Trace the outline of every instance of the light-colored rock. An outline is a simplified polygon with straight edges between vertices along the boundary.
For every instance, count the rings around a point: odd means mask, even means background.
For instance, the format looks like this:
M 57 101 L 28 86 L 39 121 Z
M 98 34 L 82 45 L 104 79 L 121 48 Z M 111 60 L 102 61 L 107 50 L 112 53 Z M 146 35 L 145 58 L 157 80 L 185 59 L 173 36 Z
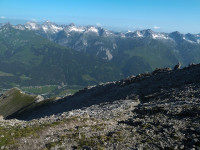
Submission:
M 0 121 L 3 121 L 4 119 L 4 118 L 1 114 L 0 116 Z
M 39 94 L 36 98 L 36 101 L 37 103 L 43 101 L 44 99 L 44 97 L 40 95 Z

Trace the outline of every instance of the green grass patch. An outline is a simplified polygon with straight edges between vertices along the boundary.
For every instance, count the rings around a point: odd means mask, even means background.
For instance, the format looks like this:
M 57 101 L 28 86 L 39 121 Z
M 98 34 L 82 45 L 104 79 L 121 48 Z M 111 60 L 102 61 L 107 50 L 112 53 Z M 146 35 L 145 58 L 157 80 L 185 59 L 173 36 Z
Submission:
M 83 76 L 82 74 L 82 79 L 86 81 L 97 81 L 95 79 L 88 74 L 84 74 Z
M 31 78 L 26 76 L 26 74 L 25 76 L 24 74 L 20 76 L 20 79 L 24 81 L 25 80 L 31 80 Z
M 0 127 L 0 147 L 3 146 L 9 145 L 13 145 L 17 144 L 16 141 L 19 138 L 29 136 L 38 137 L 38 131 L 39 131 L 45 128 L 47 126 L 37 126 L 33 127 L 25 127 L 27 128 L 13 127 L 8 128 L 6 127 Z
M 62 91 L 56 96 L 60 96 L 68 94 L 74 94 L 80 90 L 78 89 L 67 89 Z
M 174 53 L 171 49 L 170 47 L 167 47 L 163 44 L 154 40 L 153 40 L 147 45 L 140 46 L 133 48 L 135 49 L 127 50 L 124 53 L 129 55 L 129 57 L 138 56 L 142 58 L 147 61 L 150 65 L 152 69 L 159 67 L 167 66 L 175 64 L 177 62 L 177 58 L 175 57 Z
M 15 76 L 13 74 L 0 71 L 0 76 Z
M 25 91 L 35 94 L 40 94 L 49 93 L 53 91 L 59 87 L 56 85 L 46 85 L 48 86 L 44 86 L 30 87 L 24 87 L 20 88 L 24 91 Z
M 34 138 L 38 138 L 39 136 L 40 131 L 46 129 L 50 127 L 54 127 L 61 124 L 68 123 L 76 121 L 80 121 L 78 120 L 82 121 L 82 119 L 80 120 L 80 118 L 78 117 L 73 117 L 65 119 L 64 120 L 51 123 L 45 123 L 41 125 L 37 125 L 23 128 L 18 126 L 19 127 L 9 127 L 11 126 L 1 127 L 0 125 L 0 147 L 2 146 L 13 145 L 17 147 L 17 139 L 24 137 L 31 136 Z M 56 144 L 50 143 L 50 144 L 47 145 L 47 147 L 51 147 Z

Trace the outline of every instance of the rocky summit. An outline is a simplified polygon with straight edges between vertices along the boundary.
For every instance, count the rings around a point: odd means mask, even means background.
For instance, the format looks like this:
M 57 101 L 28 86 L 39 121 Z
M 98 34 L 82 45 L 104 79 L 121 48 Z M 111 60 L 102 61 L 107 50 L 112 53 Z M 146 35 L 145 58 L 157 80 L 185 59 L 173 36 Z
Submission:
M 96 86 L 91 86 L 84 89 L 71 96 L 68 96 L 62 99 L 56 100 L 38 102 L 37 105 L 33 105 L 27 109 L 22 109 L 10 115 L 4 119 L 0 116 L 0 149 L 53 149 L 68 149 L 66 150 L 81 149 L 89 150 L 104 149 L 138 150 L 147 149 L 187 149 L 200 150 L 200 69 L 200 64 L 192 64 L 182 69 L 177 68 L 173 70 L 169 68 L 157 69 L 150 73 L 146 73 L 135 76 L 131 76 L 125 79 L 119 81 L 101 84 Z

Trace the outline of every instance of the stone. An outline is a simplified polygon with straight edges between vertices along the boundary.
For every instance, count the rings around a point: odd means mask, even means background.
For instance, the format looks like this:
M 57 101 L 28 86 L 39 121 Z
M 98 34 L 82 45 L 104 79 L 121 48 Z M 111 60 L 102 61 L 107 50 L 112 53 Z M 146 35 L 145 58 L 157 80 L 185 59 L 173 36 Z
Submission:
M 0 121 L 4 121 L 4 118 L 1 114 L 0 117 Z
M 181 66 L 180 61 L 178 64 L 174 66 L 174 70 L 180 69 Z
M 92 150 L 89 146 L 85 146 L 81 149 L 84 150 Z
M 37 103 L 38 103 L 44 100 L 44 97 L 40 95 L 39 95 L 35 98 Z
M 180 149 L 184 149 L 184 145 L 182 145 L 181 144 Z

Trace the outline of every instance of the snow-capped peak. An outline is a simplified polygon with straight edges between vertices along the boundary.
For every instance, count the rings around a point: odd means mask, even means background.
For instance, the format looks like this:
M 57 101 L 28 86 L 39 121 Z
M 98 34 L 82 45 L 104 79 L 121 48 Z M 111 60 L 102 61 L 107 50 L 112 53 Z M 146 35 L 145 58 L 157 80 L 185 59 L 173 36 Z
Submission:
M 14 26 L 15 29 L 24 30 L 26 29 L 24 25 L 19 25 L 21 24 Z
M 30 30 L 34 30 L 38 33 L 43 34 L 47 33 L 54 34 L 58 33 L 60 31 L 65 31 L 70 37 L 74 31 L 75 32 L 83 34 L 94 34 L 97 36 L 116 36 L 123 38 L 128 38 L 126 37 L 133 38 L 144 38 L 159 39 L 164 40 L 164 39 L 168 40 L 172 40 L 178 42 L 182 42 L 184 41 L 192 43 L 196 43 L 200 44 L 200 34 L 181 34 L 181 33 L 177 31 L 170 33 L 165 33 L 155 32 L 149 29 L 145 30 L 138 30 L 134 31 L 128 30 L 128 32 L 113 32 L 97 26 L 77 26 L 73 23 L 72 23 L 68 25 L 58 25 L 49 21 L 45 21 L 45 22 L 41 24 L 37 24 L 39 23 L 33 21 L 29 21 L 24 25 L 18 25 L 14 26 L 9 24 L 0 24 L 1 31 L 3 31 L 12 28 L 23 30 L 27 29 Z
M 25 28 L 29 29 L 30 30 L 38 30 L 39 29 L 39 25 L 35 22 L 32 21 L 28 22 L 25 24 Z
M 142 35 L 140 31 L 137 31 L 135 32 L 138 37 L 143 37 L 143 33 Z
M 63 27 L 60 26 L 54 23 L 48 22 L 50 21 L 46 21 L 42 24 L 42 28 L 44 32 L 47 32 L 56 33 L 64 29 L 63 28 Z
M 93 26 L 86 26 L 88 27 L 80 26 L 75 26 L 75 24 L 71 23 L 73 24 L 68 24 L 70 25 L 66 26 L 64 30 L 66 31 L 64 32 L 82 32 L 86 33 L 89 32 L 93 32 L 98 33 L 99 32 L 98 28 L 97 28 Z
M 98 33 L 98 29 L 97 28 L 93 26 L 89 26 L 87 30 L 87 32 L 93 32 Z
M 141 34 L 146 37 L 153 37 L 151 36 L 155 33 L 150 29 L 148 29 L 140 31 Z
M 65 30 L 64 28 L 65 32 L 84 32 L 85 30 L 85 28 L 83 27 L 78 27 L 74 25 L 76 24 L 71 24 L 67 26 L 66 26 Z
M 152 36 L 154 39 L 169 39 L 167 34 L 161 33 L 153 33 Z
M 168 35 L 164 33 L 158 33 L 151 31 L 153 30 L 148 29 L 146 30 L 137 30 L 133 32 L 126 32 L 126 36 L 129 37 L 138 38 L 142 38 L 149 37 L 155 39 L 168 39 Z
M 98 32 L 99 36 L 111 36 L 116 35 L 114 33 L 101 27 L 97 27 Z
M 6 23 L 1 26 L 4 30 L 12 29 L 11 28 L 13 27 L 10 23 Z
M 46 33 L 47 32 L 52 33 L 56 33 L 62 30 L 64 28 L 60 26 L 59 26 L 54 23 L 49 22 L 51 21 L 46 21 L 42 24 L 37 24 L 36 22 L 30 21 L 31 22 L 27 22 L 25 25 L 25 28 L 29 30 L 42 30 Z M 20 28 L 22 27 L 17 27 Z

